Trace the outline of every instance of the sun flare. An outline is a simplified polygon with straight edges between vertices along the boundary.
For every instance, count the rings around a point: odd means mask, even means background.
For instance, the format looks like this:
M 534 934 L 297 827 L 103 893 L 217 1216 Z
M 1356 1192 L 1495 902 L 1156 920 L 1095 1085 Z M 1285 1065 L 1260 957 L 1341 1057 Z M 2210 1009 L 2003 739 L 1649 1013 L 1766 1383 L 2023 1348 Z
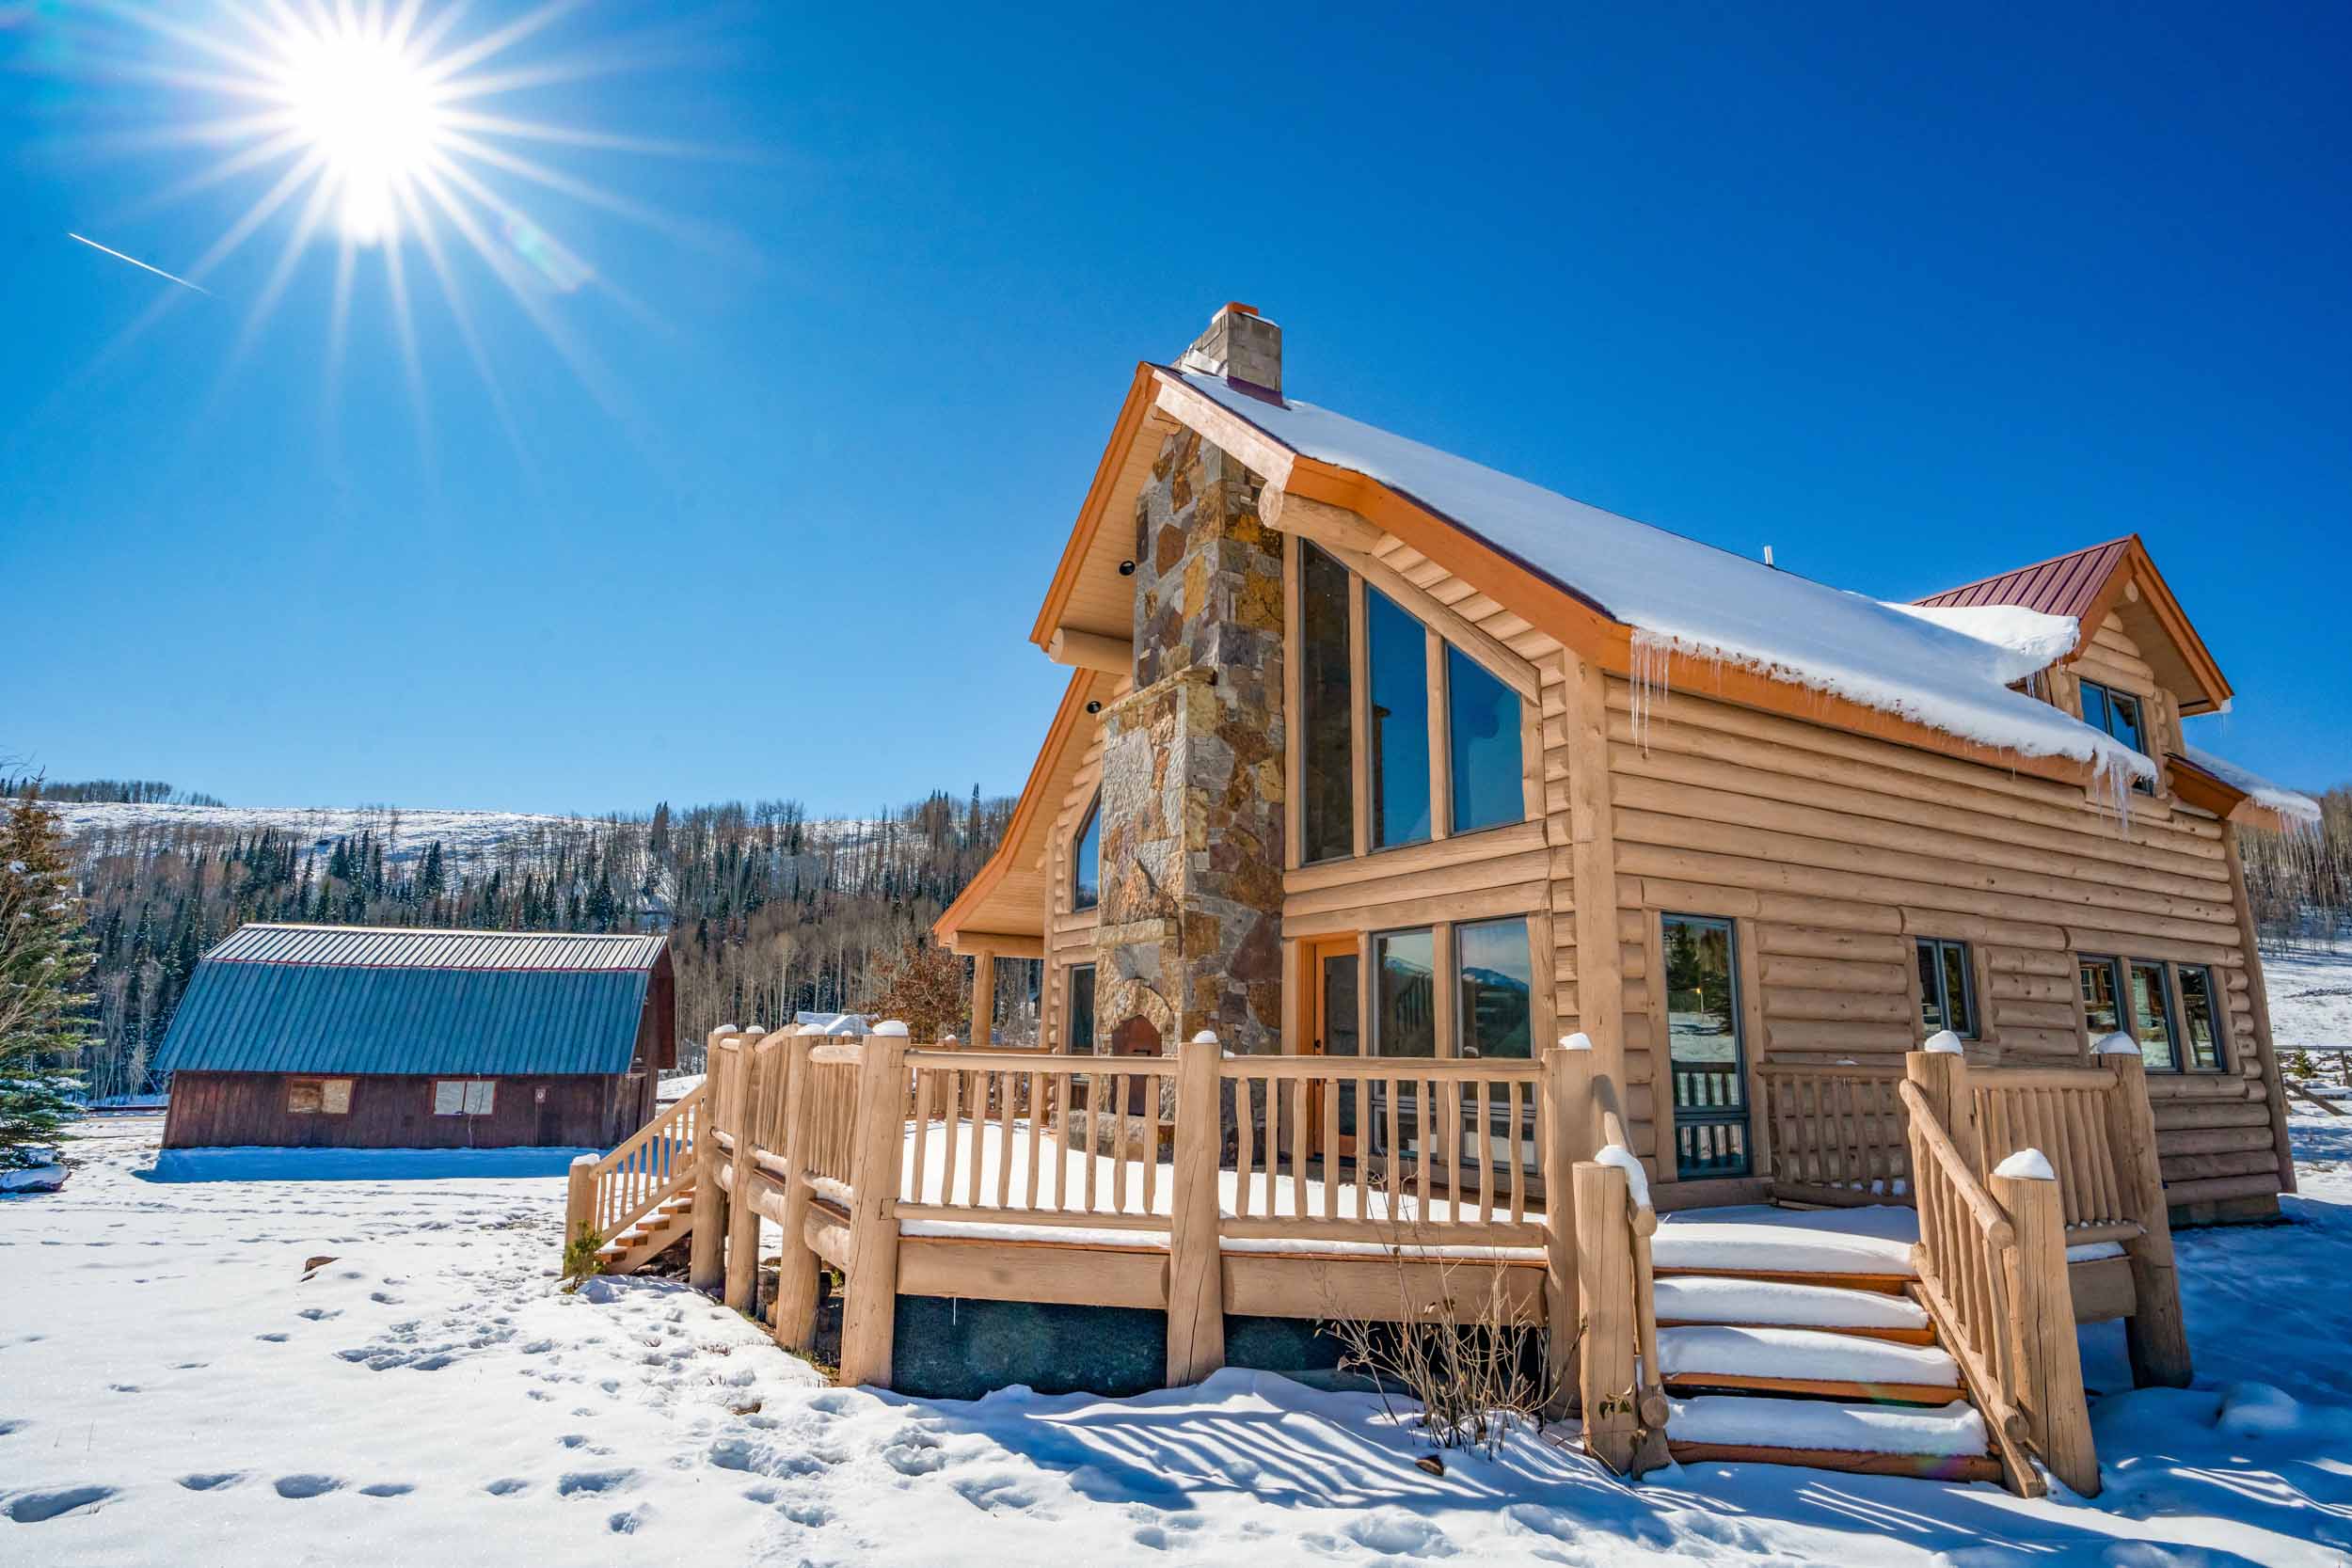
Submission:
M 295 135 L 323 158 L 325 177 L 334 182 L 341 230 L 352 241 L 370 244 L 395 234 L 399 204 L 442 150 L 441 101 L 427 68 L 392 38 L 346 22 L 326 32 L 291 31 L 282 43 L 284 66 L 277 80 Z

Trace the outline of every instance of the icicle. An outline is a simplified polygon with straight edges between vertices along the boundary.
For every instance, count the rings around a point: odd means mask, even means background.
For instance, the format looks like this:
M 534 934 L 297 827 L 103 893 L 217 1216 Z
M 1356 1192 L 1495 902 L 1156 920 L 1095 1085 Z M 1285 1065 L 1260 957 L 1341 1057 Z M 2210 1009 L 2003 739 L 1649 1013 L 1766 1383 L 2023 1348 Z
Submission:
M 1645 756 L 1648 752 L 1648 734 L 1652 714 L 1667 698 L 1670 686 L 1670 669 L 1674 644 L 1673 639 L 1636 627 L 1632 634 L 1629 703 L 1631 737 Z

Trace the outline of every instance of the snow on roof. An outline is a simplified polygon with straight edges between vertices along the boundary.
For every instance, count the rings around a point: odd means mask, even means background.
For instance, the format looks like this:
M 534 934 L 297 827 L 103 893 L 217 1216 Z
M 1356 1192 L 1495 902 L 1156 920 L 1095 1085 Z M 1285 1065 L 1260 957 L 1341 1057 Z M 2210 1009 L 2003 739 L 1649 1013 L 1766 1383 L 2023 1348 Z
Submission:
M 2075 616 L 2045 613 L 2020 606 L 1997 605 L 1949 607 L 1885 601 L 1885 607 L 2010 651 L 2030 663 L 2026 674 L 2043 669 L 2071 654 L 2080 639 L 2080 622 Z
M 2274 784 L 2248 768 L 2192 745 L 2184 744 L 2183 756 L 2195 767 L 2247 795 L 2251 800 L 2289 820 L 2314 826 L 2322 820 L 2322 809 L 2313 799 Z
M 2008 685 L 2046 665 L 2047 658 L 1927 618 L 1590 506 L 1508 475 L 1295 399 L 1277 403 L 1231 388 L 1221 377 L 1168 372 L 1301 454 L 1364 474 L 1407 495 L 1634 631 L 1636 653 L 1672 651 L 1747 668 L 1985 745 L 2094 765 L 2109 776 L 2153 776 L 2153 763 L 2129 747 Z

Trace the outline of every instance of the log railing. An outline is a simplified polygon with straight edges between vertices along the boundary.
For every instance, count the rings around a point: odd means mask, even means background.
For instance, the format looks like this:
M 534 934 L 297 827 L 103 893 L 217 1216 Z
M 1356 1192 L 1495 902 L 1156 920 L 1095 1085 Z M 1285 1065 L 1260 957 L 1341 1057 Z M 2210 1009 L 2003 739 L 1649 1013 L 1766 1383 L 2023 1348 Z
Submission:
M 1756 1069 L 1771 1151 L 1772 1196 L 1786 1200 L 1828 1205 L 1862 1205 L 1909 1202 L 1910 1161 L 1903 1110 L 1895 1094 L 1904 1070 L 1893 1065 L 1766 1063 Z
M 1666 1430 L 1670 1407 L 1662 1387 L 1656 1312 L 1652 1240 L 1659 1223 L 1643 1166 L 1636 1156 L 1613 1079 L 1592 1076 L 1588 1100 L 1595 1123 L 1596 1157 L 1575 1165 L 1573 1199 L 1583 1318 L 1577 1356 L 1586 1449 L 1619 1473 L 1636 1477 L 1667 1462 Z
M 599 1160 L 583 1155 L 575 1163 L 567 1202 L 565 1242 L 578 1241 L 584 1230 L 602 1242 L 611 1239 L 692 1183 L 695 1140 L 705 1123 L 709 1086 L 707 1079 Z
M 1173 1124 L 1169 1093 L 1177 1064 L 1169 1057 L 1068 1056 L 1028 1051 L 906 1050 L 913 1119 L 897 1185 L 896 1212 L 901 1221 L 1010 1223 L 1158 1230 L 1168 1226 L 1159 1155 L 1163 1131 Z
M 2110 1132 L 2109 1099 L 2121 1091 L 2114 1069 L 2104 1067 L 1972 1069 L 1967 1076 L 1987 1171 L 2018 1148 L 2042 1150 L 2055 1165 L 2067 1228 L 2075 1234 L 2093 1229 L 2112 1233 L 2092 1239 L 2114 1239 L 2142 1221 L 2129 1175 L 2120 1168 Z

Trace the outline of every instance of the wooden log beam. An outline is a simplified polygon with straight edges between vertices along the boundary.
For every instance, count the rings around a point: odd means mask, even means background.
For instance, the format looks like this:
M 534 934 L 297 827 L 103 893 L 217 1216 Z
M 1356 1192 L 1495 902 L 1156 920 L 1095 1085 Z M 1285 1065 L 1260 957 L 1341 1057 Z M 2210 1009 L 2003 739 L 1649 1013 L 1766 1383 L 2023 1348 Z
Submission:
M 756 1316 L 758 1213 L 749 1199 L 749 1178 L 755 1168 L 752 1156 L 755 1144 L 753 1130 L 766 1063 L 759 1059 L 755 1047 L 756 1035 L 745 1034 L 737 1039 L 737 1050 L 730 1060 L 729 1091 L 738 1120 L 730 1164 L 732 1201 L 728 1208 L 723 1281 L 725 1305 L 739 1311 Z
M 853 1124 L 852 1200 L 849 1225 L 850 1259 L 844 1309 L 840 1354 L 840 1381 L 887 1389 L 892 1380 L 898 1266 L 898 1224 L 896 1212 L 906 1111 L 905 1034 L 867 1036 L 863 1042 Z
M 720 1289 L 723 1282 L 723 1241 L 727 1202 L 719 1180 L 723 1155 L 717 1139 L 715 1111 L 718 1101 L 718 1086 L 714 1082 L 707 1088 L 704 1110 L 695 1139 L 695 1224 L 690 1241 L 689 1284 L 693 1289 L 709 1292 Z M 706 1064 L 715 1055 L 719 1043 L 728 1036 L 714 1029 L 706 1041 Z
M 1167 1381 L 1171 1387 L 1199 1382 L 1225 1365 L 1224 1287 L 1219 1226 L 1217 1168 L 1222 1136 L 1219 1087 L 1222 1049 L 1216 1036 L 1205 1031 L 1177 1048 L 1175 1152 L 1169 1241 L 1167 1336 Z
M 1628 1216 L 1629 1188 L 1627 1174 L 1617 1166 L 1584 1160 L 1574 1166 L 1573 1188 L 1580 1249 L 1580 1293 L 1582 1306 L 1582 1328 L 1578 1352 L 1584 1441 L 1588 1452 L 1620 1476 L 1630 1470 L 1639 1440 L 1635 1381 L 1634 1283 Z
M 811 1191 L 800 1173 L 807 1118 L 808 1057 L 818 1037 L 812 1034 L 796 1036 L 787 1046 L 783 1155 L 785 1190 L 784 1209 L 779 1218 L 782 1244 L 772 1333 L 779 1347 L 803 1353 L 813 1344 L 820 1260 L 804 1237 L 811 1208 Z
M 1058 664 L 1117 675 L 1130 674 L 1134 664 L 1133 641 L 1067 626 L 1057 627 L 1045 646 L 1048 658 Z
M 2126 1325 L 2127 1347 L 2137 1386 L 2187 1386 L 2191 1374 L 2191 1359 L 2180 1301 L 2168 1204 L 2152 1110 L 2146 1092 L 2144 1063 L 2137 1053 L 2120 1053 L 2100 1057 L 2114 1076 L 2114 1087 L 2106 1098 L 2109 1139 L 2119 1181 L 2128 1192 L 2128 1214 L 2141 1223 L 2145 1233 L 2124 1244 L 2134 1278 L 2135 1309 Z
M 1370 554 L 1385 537 L 1382 530 L 1355 512 L 1288 492 L 1270 484 L 1261 491 L 1258 515 L 1263 525 L 1315 542 L 1325 547 Z
M 2026 1414 L 2033 1444 L 2050 1472 L 2082 1497 L 2098 1496 L 2100 1476 L 2082 1377 L 2074 1309 L 2066 1259 L 2063 1212 L 2057 1181 L 2049 1178 L 1995 1175 L 1992 1179 L 1993 1194 L 2010 1216 L 2015 1237 L 2016 1284 L 2023 1300 L 2014 1305 L 2023 1337 L 2018 1347 L 2025 1372 Z
M 985 952 L 1000 958 L 1040 959 L 1046 956 L 1043 936 L 1036 934 L 1024 934 L 960 929 L 951 933 L 949 939 L 949 951 L 960 956 L 975 956 Z

